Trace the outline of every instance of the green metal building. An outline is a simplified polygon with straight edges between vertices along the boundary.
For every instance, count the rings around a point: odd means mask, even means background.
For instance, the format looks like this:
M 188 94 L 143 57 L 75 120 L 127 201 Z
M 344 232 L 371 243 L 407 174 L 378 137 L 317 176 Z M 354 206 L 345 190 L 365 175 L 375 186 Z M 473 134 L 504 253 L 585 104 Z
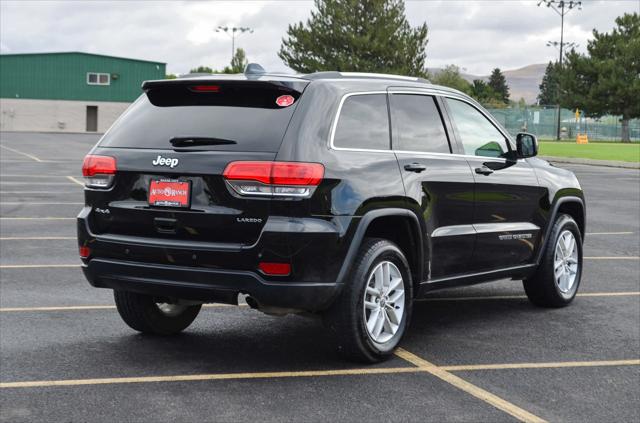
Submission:
M 37 131 L 104 132 L 113 122 L 141 93 L 140 85 L 144 80 L 161 79 L 165 77 L 166 63 L 77 52 L 59 52 L 61 53 L 0 54 L 0 130 L 15 131 Z

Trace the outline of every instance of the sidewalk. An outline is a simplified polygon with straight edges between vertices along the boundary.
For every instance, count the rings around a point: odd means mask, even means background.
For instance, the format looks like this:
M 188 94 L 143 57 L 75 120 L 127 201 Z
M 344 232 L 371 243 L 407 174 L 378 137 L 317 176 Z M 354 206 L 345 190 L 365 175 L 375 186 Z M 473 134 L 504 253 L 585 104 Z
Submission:
M 556 157 L 552 156 L 539 156 L 543 159 L 553 163 L 565 163 L 598 166 L 612 167 L 634 169 L 640 169 L 640 163 L 636 162 L 613 161 L 605 160 L 600 160 L 581 158 Z

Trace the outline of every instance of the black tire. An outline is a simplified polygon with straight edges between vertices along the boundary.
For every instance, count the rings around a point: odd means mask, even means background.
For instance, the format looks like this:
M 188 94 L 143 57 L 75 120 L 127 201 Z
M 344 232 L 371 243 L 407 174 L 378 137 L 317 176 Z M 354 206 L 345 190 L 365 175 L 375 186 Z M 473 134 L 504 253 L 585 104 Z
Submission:
M 546 307 L 563 307 L 569 305 L 575 297 L 579 287 L 582 273 L 583 250 L 581 233 L 576 223 L 571 216 L 564 214 L 560 214 L 556 219 L 546 246 L 543 252 L 542 259 L 533 276 L 523 280 L 523 285 L 526 293 L 530 301 L 537 306 Z M 570 231 L 574 238 L 577 246 L 577 270 L 575 276 L 575 281 L 572 286 L 568 291 L 563 293 L 556 281 L 556 277 L 554 273 L 554 266 L 556 246 L 559 238 L 565 231 Z
M 152 296 L 123 291 L 114 290 L 114 297 L 117 309 L 124 322 L 133 329 L 146 334 L 165 335 L 172 335 L 180 332 L 187 328 L 195 319 L 199 313 L 202 305 L 190 305 L 181 307 L 177 310 L 169 314 L 162 311 Z
M 402 251 L 393 243 L 384 239 L 366 238 L 363 242 L 351 269 L 350 275 L 340 295 L 330 309 L 325 312 L 323 317 L 325 324 L 333 333 L 337 341 L 339 352 L 346 358 L 354 361 L 372 363 L 381 361 L 391 356 L 402 338 L 411 318 L 413 298 L 413 286 L 409 265 Z M 364 294 L 371 272 L 381 263 L 387 261 L 393 263 L 400 272 L 403 280 L 404 294 L 404 311 L 400 320 L 397 331 L 389 340 L 383 343 L 375 342 L 369 334 L 366 328 L 364 305 Z

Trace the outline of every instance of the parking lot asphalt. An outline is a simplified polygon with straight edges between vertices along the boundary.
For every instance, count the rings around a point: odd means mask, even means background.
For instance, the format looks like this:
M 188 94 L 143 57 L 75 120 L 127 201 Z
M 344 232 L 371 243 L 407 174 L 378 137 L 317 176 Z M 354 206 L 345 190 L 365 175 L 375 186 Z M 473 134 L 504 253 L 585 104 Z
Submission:
M 245 307 L 207 305 L 191 327 L 178 337 L 162 338 L 139 335 L 123 324 L 114 308 L 111 291 L 90 288 L 80 272 L 75 237 L 75 217 L 83 202 L 80 169 L 82 159 L 99 137 L 92 135 L 65 134 L 0 133 L 0 421 L 23 421 L 365 421 L 630 421 L 640 421 L 640 170 L 574 165 L 562 166 L 575 171 L 585 191 L 588 209 L 583 279 L 578 297 L 570 307 L 552 310 L 536 308 L 527 301 L 520 281 L 503 281 L 437 292 L 416 303 L 411 325 L 397 355 L 389 361 L 368 367 L 342 361 L 319 320 L 300 316 L 270 317 Z

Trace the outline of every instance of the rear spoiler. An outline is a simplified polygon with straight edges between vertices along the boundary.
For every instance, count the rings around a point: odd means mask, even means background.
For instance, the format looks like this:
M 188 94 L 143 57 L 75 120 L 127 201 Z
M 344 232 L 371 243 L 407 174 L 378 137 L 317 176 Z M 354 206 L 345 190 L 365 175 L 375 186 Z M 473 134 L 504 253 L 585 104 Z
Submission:
M 262 77 L 255 79 L 249 79 L 242 75 L 234 75 L 230 77 L 218 78 L 199 78 L 145 81 L 142 85 L 143 90 L 152 104 L 159 107 L 192 106 L 224 106 L 270 108 L 282 108 L 275 101 L 282 96 L 288 96 L 293 98 L 292 105 L 301 95 L 305 88 L 311 82 L 303 79 L 286 78 L 269 80 Z
M 298 78 L 289 78 L 267 79 L 263 76 L 258 78 L 248 78 L 243 75 L 225 76 L 222 78 L 215 78 L 215 76 L 208 78 L 168 79 L 166 80 L 155 80 L 143 81 L 141 88 L 145 93 L 152 89 L 161 88 L 169 88 L 206 85 L 235 86 L 250 84 L 255 87 L 273 87 L 271 88 L 281 87 L 301 93 L 311 81 Z

